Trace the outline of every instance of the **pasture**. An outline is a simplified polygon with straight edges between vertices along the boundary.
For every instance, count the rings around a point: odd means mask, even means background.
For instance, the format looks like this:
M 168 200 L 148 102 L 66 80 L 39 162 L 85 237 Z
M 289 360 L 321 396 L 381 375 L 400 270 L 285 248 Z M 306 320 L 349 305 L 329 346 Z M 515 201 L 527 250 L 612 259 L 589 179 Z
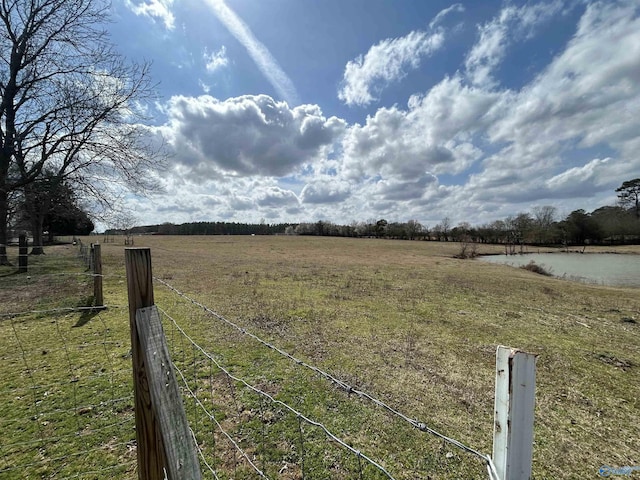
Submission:
M 224 236 L 190 237 L 150 236 L 135 238 L 135 247 L 151 247 L 154 276 L 183 293 L 183 297 L 155 282 L 156 302 L 202 346 L 230 369 L 326 425 L 355 448 L 380 462 L 397 478 L 487 478 L 482 462 L 455 446 L 395 420 L 378 407 L 345 392 L 286 361 L 197 308 L 184 297 L 195 300 L 257 336 L 482 453 L 491 453 L 496 345 L 509 345 L 538 355 L 533 477 L 537 478 L 594 478 L 602 465 L 617 467 L 640 465 L 640 297 L 637 290 L 578 284 L 508 267 L 453 258 L 460 246 L 452 243 L 311 237 Z M 97 380 L 93 393 L 107 387 L 110 399 L 125 397 L 130 386 L 127 369 L 128 316 L 124 267 L 123 244 L 102 244 L 105 304 L 112 306 L 95 316 L 78 313 L 44 314 L 0 318 L 1 381 L 3 422 L 0 445 L 15 444 L 15 436 L 31 437 L 49 425 L 33 425 L 31 408 L 51 400 L 30 398 L 33 383 L 56 383 L 55 378 L 82 377 L 84 368 L 95 377 L 105 363 L 110 376 Z M 231 410 L 216 406 L 222 425 L 238 434 L 252 456 L 275 478 L 358 478 L 364 471 L 359 458 L 346 458 L 320 436 L 277 409 L 228 388 L 188 346 L 173 343 L 174 360 L 206 383 L 198 387 L 208 402 L 227 401 Z M 115 460 L 104 465 L 100 455 L 74 467 L 74 442 L 49 458 L 65 458 L 64 476 L 52 461 L 43 466 L 26 449 L 5 451 L 0 471 L 12 478 L 25 478 L 11 466 L 33 464 L 33 478 L 131 478 L 136 472 L 131 452 L 132 424 L 129 404 L 84 412 L 78 421 L 77 411 L 87 391 L 71 387 L 50 393 L 55 398 L 66 396 L 76 415 L 60 423 L 70 431 L 90 429 L 88 417 L 117 419 L 119 425 L 98 441 Z M 20 284 L 0 270 L 0 313 L 34 310 L 39 301 L 32 284 Z M 210 452 L 221 478 L 253 478 L 233 455 L 215 453 L 216 433 L 202 439 L 203 451 Z M 77 304 L 83 294 L 70 283 L 38 286 L 41 296 L 55 296 L 55 305 Z M 62 350 L 58 367 L 49 352 L 47 326 L 56 329 L 69 345 Z M 192 428 L 200 435 L 211 430 L 187 393 L 185 403 Z M 501 253 L 503 246 L 479 246 L 479 253 Z M 47 256 L 70 254 L 67 247 L 52 247 Z M 169 321 L 164 327 L 169 341 L 176 331 Z M 85 343 L 88 354 L 76 355 L 75 346 Z M 108 335 L 94 350 L 88 346 Z

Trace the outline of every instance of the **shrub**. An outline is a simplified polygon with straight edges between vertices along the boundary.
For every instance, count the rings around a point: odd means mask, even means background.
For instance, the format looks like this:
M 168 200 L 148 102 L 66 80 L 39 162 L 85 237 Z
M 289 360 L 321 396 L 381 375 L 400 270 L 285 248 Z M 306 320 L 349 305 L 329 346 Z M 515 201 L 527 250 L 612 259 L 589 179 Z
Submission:
M 532 260 L 527 264 L 520 267 L 520 268 L 539 274 L 547 276 L 552 276 L 552 274 L 551 273 L 541 266 L 537 264 Z

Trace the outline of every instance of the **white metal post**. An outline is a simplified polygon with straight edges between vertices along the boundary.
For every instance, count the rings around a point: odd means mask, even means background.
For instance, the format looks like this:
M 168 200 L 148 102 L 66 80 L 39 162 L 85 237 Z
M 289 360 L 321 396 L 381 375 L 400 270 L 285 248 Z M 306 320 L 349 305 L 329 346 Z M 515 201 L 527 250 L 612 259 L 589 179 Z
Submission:
M 498 474 L 501 480 L 526 480 L 531 479 L 533 444 L 533 435 L 535 392 L 535 369 L 536 355 L 531 354 L 502 346 L 498 346 L 496 354 L 495 419 L 494 424 L 493 451 L 493 460 Z

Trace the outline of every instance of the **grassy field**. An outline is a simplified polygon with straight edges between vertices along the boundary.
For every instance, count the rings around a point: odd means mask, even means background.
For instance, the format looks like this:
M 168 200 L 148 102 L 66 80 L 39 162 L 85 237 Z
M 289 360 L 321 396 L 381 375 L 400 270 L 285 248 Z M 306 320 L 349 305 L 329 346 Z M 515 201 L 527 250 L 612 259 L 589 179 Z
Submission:
M 579 284 L 539 275 L 520 269 L 454 258 L 460 246 L 444 243 L 305 237 L 136 237 L 136 247 L 151 246 L 154 276 L 258 336 L 439 431 L 483 453 L 491 453 L 496 345 L 507 345 L 538 354 L 534 462 L 534 478 L 596 478 L 602 464 L 616 467 L 640 465 L 640 298 L 637 290 Z M 273 352 L 156 282 L 156 302 L 165 313 L 165 328 L 175 360 L 197 397 L 211 408 L 223 428 L 235 434 L 242 448 L 273 478 L 382 478 L 379 473 L 285 410 L 231 384 L 216 370 L 215 365 L 181 337 L 171 319 L 230 371 L 324 425 L 355 448 L 382 464 L 396 478 L 487 478 L 480 459 L 413 427 Z M 3 358 L 0 404 L 2 413 L 0 478 L 131 478 L 135 476 L 130 368 L 126 298 L 122 244 L 104 244 L 105 302 L 111 307 L 102 312 L 38 313 L 0 317 L 0 349 Z M 32 275 L 29 282 L 0 269 L 0 314 L 90 303 L 90 287 L 78 280 L 53 283 L 52 277 Z M 255 478 L 239 456 L 231 453 L 189 393 L 185 393 L 187 413 L 201 446 L 223 478 Z M 52 247 L 47 257 L 66 258 L 74 253 L 71 246 Z M 501 253 L 501 247 L 482 246 L 479 253 Z M 65 438 L 52 445 L 44 440 L 52 435 Z

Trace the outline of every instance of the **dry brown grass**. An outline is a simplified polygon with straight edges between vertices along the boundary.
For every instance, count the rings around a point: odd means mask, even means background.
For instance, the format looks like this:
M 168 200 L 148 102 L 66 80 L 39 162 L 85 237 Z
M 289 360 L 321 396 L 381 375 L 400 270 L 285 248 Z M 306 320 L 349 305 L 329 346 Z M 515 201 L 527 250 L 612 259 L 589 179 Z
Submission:
M 136 237 L 136 247 L 151 247 L 154 275 L 258 335 L 482 452 L 491 453 L 495 349 L 500 343 L 538 354 L 537 395 L 534 458 L 534 478 L 595 478 L 600 466 L 640 465 L 640 406 L 637 386 L 640 379 L 640 343 L 638 290 L 587 285 L 537 275 L 523 270 L 471 260 L 453 259 L 460 246 L 450 243 L 304 237 Z M 271 353 L 190 306 L 163 287 L 156 285 L 156 302 L 185 324 L 197 341 L 247 377 L 317 418 L 359 448 L 388 466 L 397 478 L 484 478 L 482 465 L 461 451 L 396 422 L 376 408 L 332 388 L 314 376 L 274 357 Z M 102 246 L 105 273 L 117 276 L 105 282 L 105 302 L 126 305 L 123 258 L 123 245 L 106 244 Z M 259 423 L 259 418 L 277 418 L 269 427 L 272 437 L 296 430 L 296 422 L 275 411 L 263 411 L 249 398 L 240 410 L 248 424 Z M 324 478 L 308 474 L 309 470 L 338 478 L 349 478 L 348 460 L 329 449 L 316 465 L 310 452 L 306 478 Z M 261 447 L 259 439 L 254 453 L 277 464 L 286 461 L 292 478 L 299 474 L 294 445 L 281 441 Z M 326 443 L 309 430 L 306 441 L 309 451 Z M 503 253 L 503 246 L 481 246 L 478 253 Z M 219 458 L 220 464 L 232 471 L 232 458 Z M 229 426 L 234 424 L 233 416 L 224 417 Z M 229 392 L 217 394 L 228 400 Z
M 535 478 L 571 478 L 595 476 L 601 465 L 640 465 L 640 422 L 637 385 L 640 378 L 640 349 L 638 325 L 621 319 L 640 317 L 640 302 L 637 289 L 590 286 L 536 275 L 526 271 L 474 261 L 453 259 L 459 248 L 457 244 L 377 240 L 304 237 L 138 237 L 135 246 L 151 246 L 155 275 L 251 330 L 375 394 L 450 435 L 487 453 L 491 447 L 495 347 L 501 343 L 539 354 L 534 466 Z M 104 246 L 114 265 L 121 262 L 122 247 Z M 479 253 L 502 253 L 502 246 L 480 246 Z M 637 247 L 625 247 L 620 251 L 637 252 Z

